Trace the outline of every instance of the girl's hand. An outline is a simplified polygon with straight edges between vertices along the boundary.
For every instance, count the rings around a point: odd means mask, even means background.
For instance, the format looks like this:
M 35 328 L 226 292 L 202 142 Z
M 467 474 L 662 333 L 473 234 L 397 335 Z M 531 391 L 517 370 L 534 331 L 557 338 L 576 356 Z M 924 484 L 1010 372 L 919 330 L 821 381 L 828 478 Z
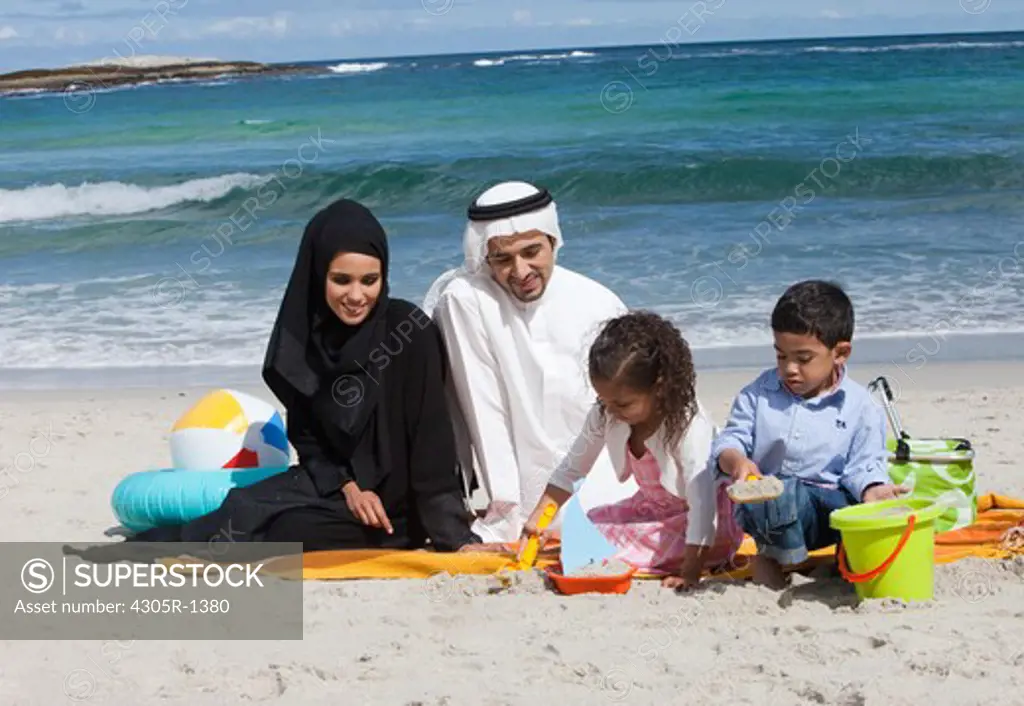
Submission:
M 538 528 L 538 524 L 548 501 L 543 496 L 540 502 L 524 525 L 521 535 L 519 545 L 519 559 L 526 547 L 528 540 L 533 537 L 538 537 L 538 551 L 543 551 L 544 547 L 550 538 L 550 533 L 548 529 L 541 531 Z
M 670 589 L 687 591 L 697 587 L 699 584 L 699 575 L 695 578 L 690 575 L 685 575 L 681 574 L 666 576 L 662 581 L 662 586 Z
M 699 585 L 703 564 L 703 557 L 707 548 L 689 544 L 684 551 L 684 558 L 677 574 L 663 578 L 662 587 L 676 589 L 689 590 L 695 588 Z
M 540 520 L 548 506 L 553 504 L 556 508 L 560 508 L 571 495 L 571 493 L 549 484 L 524 526 L 521 534 L 519 546 L 519 559 L 529 539 L 533 537 L 538 537 L 538 551 L 542 551 L 545 545 L 551 536 L 551 531 L 547 528 L 539 532 L 538 525 Z
M 373 492 L 360 490 L 354 481 L 349 481 L 342 489 L 348 508 L 357 519 L 365 525 L 385 529 L 389 535 L 393 533 L 393 528 L 381 502 L 379 497 Z

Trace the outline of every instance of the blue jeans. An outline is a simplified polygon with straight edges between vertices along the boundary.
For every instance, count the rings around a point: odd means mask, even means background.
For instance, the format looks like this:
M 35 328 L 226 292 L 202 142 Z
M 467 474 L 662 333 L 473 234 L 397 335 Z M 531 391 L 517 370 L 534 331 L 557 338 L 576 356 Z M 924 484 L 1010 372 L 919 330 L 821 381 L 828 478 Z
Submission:
M 784 492 L 780 497 L 763 503 L 737 504 L 733 512 L 737 522 L 755 541 L 760 555 L 773 559 L 784 565 L 798 564 L 806 560 L 809 551 L 822 548 L 837 543 L 840 538 L 839 532 L 829 527 L 829 516 L 831 512 L 856 503 L 852 495 L 842 488 L 824 488 L 810 485 L 791 477 L 783 478 Z

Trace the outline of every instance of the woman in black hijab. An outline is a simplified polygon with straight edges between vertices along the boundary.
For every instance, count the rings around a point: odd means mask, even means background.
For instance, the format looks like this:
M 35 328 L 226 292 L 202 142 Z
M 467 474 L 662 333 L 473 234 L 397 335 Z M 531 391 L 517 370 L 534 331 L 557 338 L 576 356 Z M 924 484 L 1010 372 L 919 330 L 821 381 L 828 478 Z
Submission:
M 413 303 L 388 297 L 388 249 L 385 231 L 368 209 L 350 200 L 339 200 L 317 213 L 307 225 L 266 353 L 262 377 L 287 410 L 288 436 L 300 459 L 297 466 L 251 486 L 232 490 L 218 510 L 182 526 L 151 530 L 136 536 L 137 541 L 208 541 L 218 536 L 233 541 L 302 542 L 306 551 L 353 548 L 416 548 L 428 542 L 439 551 L 453 551 L 480 541 L 470 530 L 470 519 L 462 499 L 452 427 L 445 399 L 446 360 L 441 335 L 433 321 Z

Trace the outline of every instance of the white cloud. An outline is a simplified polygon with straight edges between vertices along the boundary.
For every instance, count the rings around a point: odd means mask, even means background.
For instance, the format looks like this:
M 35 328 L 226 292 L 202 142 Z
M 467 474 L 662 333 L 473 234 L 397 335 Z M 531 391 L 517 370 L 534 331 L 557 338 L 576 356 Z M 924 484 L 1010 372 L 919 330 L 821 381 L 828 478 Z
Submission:
M 347 19 L 331 23 L 328 30 L 330 35 L 339 37 L 347 35 L 353 31 L 353 24 Z
M 0 41 L 17 38 L 19 35 L 17 31 L 12 27 L 8 25 L 0 26 Z
M 532 20 L 532 13 L 528 10 L 516 10 L 513 14 L 512 18 L 515 23 L 522 24 L 529 24 Z
M 567 22 L 567 26 L 574 27 L 586 27 L 595 25 L 594 19 L 586 18 L 577 18 Z
M 847 17 L 840 12 L 836 10 L 832 9 L 825 9 L 820 12 L 821 16 L 827 19 L 843 19 Z
M 289 17 L 285 14 L 278 14 L 271 17 L 236 17 L 217 21 L 203 28 L 203 33 L 213 35 L 225 35 L 237 37 L 250 37 L 264 35 L 273 35 L 282 36 L 288 33 L 289 25 Z
M 80 46 L 88 43 L 89 39 L 85 33 L 81 29 L 73 28 L 69 28 L 62 25 L 57 27 L 52 36 L 56 42 L 67 45 L 75 45 Z
M 375 18 L 371 17 L 361 17 L 353 15 L 353 16 L 330 23 L 328 27 L 328 35 L 336 37 L 356 36 L 362 34 L 371 34 L 379 31 L 381 27 L 381 23 Z

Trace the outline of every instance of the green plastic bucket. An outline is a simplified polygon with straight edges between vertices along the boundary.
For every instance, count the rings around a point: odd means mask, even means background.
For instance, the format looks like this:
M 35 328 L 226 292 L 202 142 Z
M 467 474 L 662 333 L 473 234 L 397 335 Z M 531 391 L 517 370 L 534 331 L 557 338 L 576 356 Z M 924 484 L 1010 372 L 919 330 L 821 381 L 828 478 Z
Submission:
M 945 509 L 936 522 L 936 533 L 960 529 L 976 522 L 977 510 L 976 476 L 973 466 L 974 452 L 969 441 L 965 439 L 922 439 L 904 438 L 900 444 L 895 438 L 889 438 L 886 443 L 890 453 L 888 472 L 893 482 L 909 488 L 911 498 L 944 504 Z
M 911 601 L 926 601 L 934 598 L 934 538 L 937 518 L 946 510 L 945 505 L 927 500 L 903 497 L 899 499 L 855 505 L 830 513 L 830 526 L 840 532 L 842 537 L 838 559 L 840 572 L 847 581 L 854 583 L 859 599 L 896 598 Z

